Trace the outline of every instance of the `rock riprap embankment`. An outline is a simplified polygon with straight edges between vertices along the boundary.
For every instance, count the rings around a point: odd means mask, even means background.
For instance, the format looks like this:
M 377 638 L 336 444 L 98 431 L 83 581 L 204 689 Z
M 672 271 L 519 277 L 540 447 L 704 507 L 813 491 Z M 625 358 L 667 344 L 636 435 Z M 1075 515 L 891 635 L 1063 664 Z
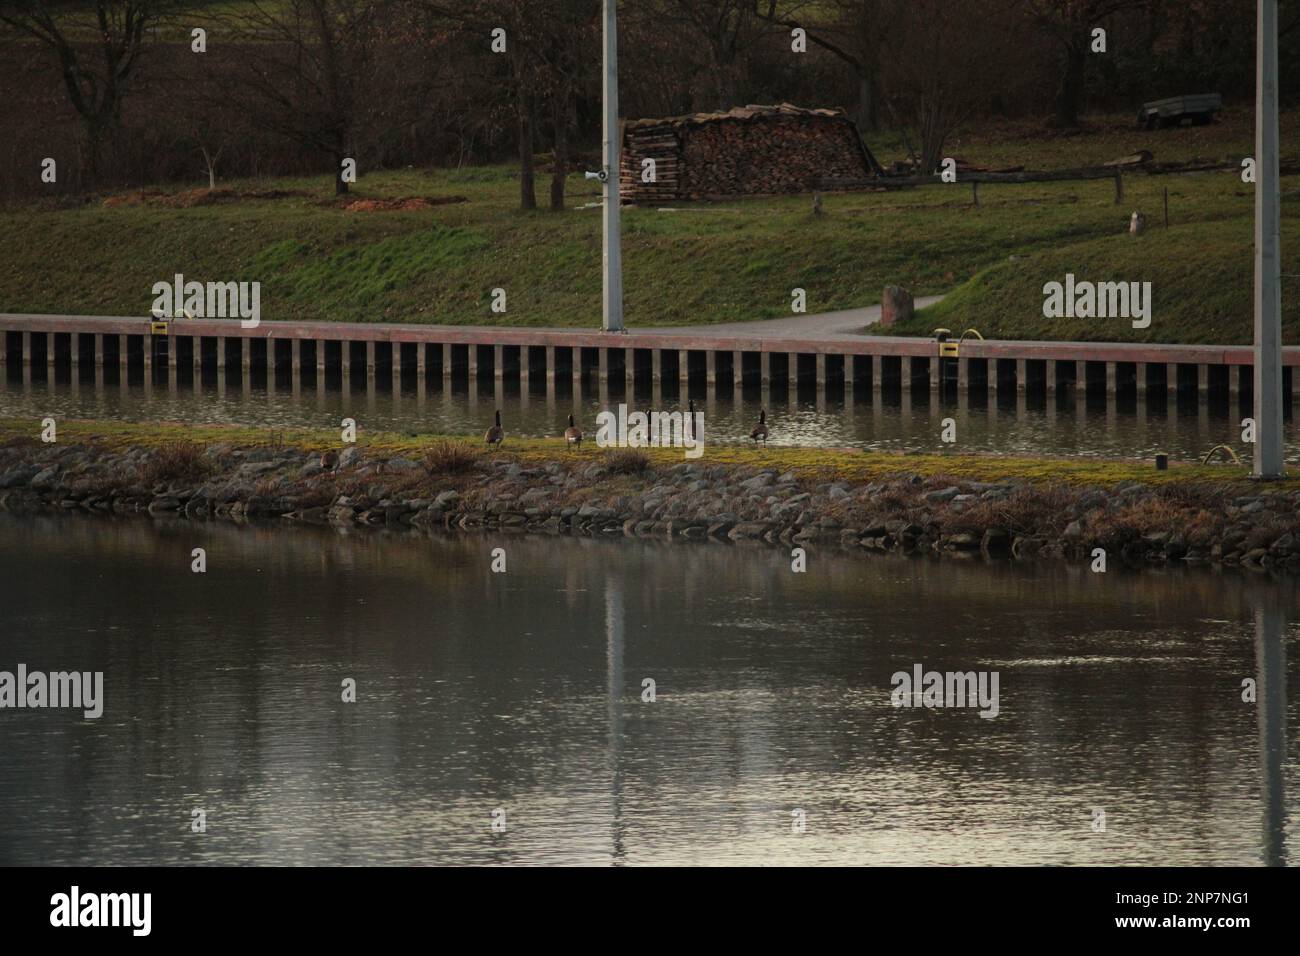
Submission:
M 400 529 L 494 530 L 526 533 L 665 537 L 792 545 L 835 545 L 854 550 L 1015 558 L 1095 560 L 1097 551 L 1130 564 L 1178 562 L 1300 569 L 1300 492 L 1203 483 L 1093 487 L 1022 481 L 974 482 L 908 473 L 902 456 L 898 473 L 874 480 L 837 479 L 832 472 L 699 463 L 617 465 L 557 454 L 552 461 L 526 461 L 482 454 L 444 474 L 436 462 L 376 454 L 356 445 L 331 454 L 299 449 L 212 444 L 180 456 L 170 447 L 105 448 L 31 443 L 0 447 L 0 507 L 12 511 L 63 510 L 201 520 L 307 522 Z

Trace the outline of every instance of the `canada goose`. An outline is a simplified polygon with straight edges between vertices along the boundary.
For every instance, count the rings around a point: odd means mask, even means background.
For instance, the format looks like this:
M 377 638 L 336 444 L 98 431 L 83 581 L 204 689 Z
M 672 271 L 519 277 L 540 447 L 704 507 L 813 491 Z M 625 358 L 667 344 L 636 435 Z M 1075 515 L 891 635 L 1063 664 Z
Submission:
M 495 423 L 485 432 L 485 445 L 490 446 L 496 445 L 499 448 L 504 438 L 504 432 L 501 423 L 501 418 L 499 408 L 495 413 Z
M 320 464 L 321 468 L 326 470 L 334 468 L 338 462 L 338 454 L 333 451 L 327 451 L 320 456 Z
M 766 421 L 765 410 L 761 410 L 759 422 L 751 431 L 749 437 L 756 442 L 760 440 L 766 443 L 768 437 L 769 431 Z
M 583 437 L 582 431 L 574 425 L 574 418 L 571 413 L 568 417 L 568 426 L 564 432 L 564 437 L 567 443 L 574 446 L 580 445 Z
M 693 399 L 688 399 L 688 412 L 683 431 L 685 437 L 689 439 L 694 439 L 695 412 Z

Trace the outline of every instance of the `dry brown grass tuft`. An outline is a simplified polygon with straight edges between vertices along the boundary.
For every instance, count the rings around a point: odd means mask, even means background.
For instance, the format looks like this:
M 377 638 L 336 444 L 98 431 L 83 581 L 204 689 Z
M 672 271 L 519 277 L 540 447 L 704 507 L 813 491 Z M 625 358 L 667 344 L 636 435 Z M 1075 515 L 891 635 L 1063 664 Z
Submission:
M 612 474 L 634 475 L 641 474 L 648 470 L 651 465 L 650 457 L 644 452 L 638 449 L 627 448 L 612 450 L 605 456 L 604 464 Z
M 1059 534 L 1066 522 L 1065 515 L 1072 499 L 1069 491 L 1059 486 L 1035 489 L 1017 489 L 1003 499 L 983 500 L 977 502 L 952 519 L 954 525 L 974 529 L 1000 527 L 1015 535 Z
M 441 440 L 432 444 L 422 455 L 422 464 L 425 471 L 429 476 L 439 475 L 462 474 L 473 470 L 477 466 L 478 454 L 468 443 L 457 441 Z
M 215 471 L 215 463 L 205 455 L 202 446 L 189 442 L 171 442 L 158 447 L 140 469 L 140 478 L 149 484 L 164 482 L 201 482 Z

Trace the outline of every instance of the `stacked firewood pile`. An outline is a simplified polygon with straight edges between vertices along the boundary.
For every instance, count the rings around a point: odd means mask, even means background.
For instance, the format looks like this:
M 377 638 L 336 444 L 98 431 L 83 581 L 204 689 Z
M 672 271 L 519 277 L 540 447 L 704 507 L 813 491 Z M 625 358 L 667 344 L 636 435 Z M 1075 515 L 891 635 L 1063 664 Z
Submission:
M 875 164 L 863 145 L 853 122 L 840 110 L 807 110 L 784 104 L 780 106 L 749 106 L 722 113 L 704 113 L 672 118 L 630 121 L 624 124 L 620 172 L 620 194 L 624 202 L 643 203 L 808 191 L 816 180 L 824 178 L 866 179 L 872 175 Z M 653 160 L 652 170 L 645 160 Z

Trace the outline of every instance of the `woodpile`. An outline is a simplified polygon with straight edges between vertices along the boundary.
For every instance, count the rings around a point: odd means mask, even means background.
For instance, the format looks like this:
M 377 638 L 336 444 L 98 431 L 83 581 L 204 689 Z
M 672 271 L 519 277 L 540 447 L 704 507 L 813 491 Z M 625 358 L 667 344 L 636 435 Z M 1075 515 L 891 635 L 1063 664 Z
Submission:
M 646 203 L 811 191 L 815 182 L 823 178 L 859 180 L 873 176 L 879 168 L 862 143 L 854 124 L 841 110 L 808 110 L 785 104 L 778 106 L 748 106 L 723 113 L 703 113 L 671 118 L 630 121 L 623 125 L 619 191 L 623 202 Z M 653 160 L 653 178 L 649 177 L 647 160 Z

